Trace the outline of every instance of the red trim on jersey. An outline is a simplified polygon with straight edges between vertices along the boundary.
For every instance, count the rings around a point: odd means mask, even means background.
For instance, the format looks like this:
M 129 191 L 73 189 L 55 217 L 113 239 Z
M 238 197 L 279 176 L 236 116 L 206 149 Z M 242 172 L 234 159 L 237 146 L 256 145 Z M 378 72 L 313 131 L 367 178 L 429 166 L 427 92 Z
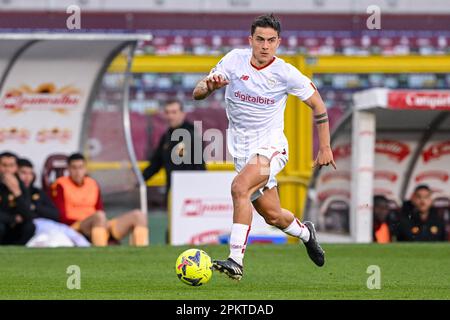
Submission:
M 263 69 L 267 67 L 273 63 L 275 61 L 276 57 L 274 56 L 271 61 L 267 64 L 263 66 L 259 67 L 255 66 L 251 61 L 250 59 L 250 62 L 251 66 L 257 70 L 258 70 L 258 71 Z
M 244 245 L 242 251 L 243 254 L 245 251 L 245 246 L 247 245 L 249 233 L 251 228 L 251 226 L 249 226 L 247 231 L 245 240 Z
M 311 81 L 310 83 L 311 85 L 316 92 L 317 90 L 317 89 L 313 83 Z

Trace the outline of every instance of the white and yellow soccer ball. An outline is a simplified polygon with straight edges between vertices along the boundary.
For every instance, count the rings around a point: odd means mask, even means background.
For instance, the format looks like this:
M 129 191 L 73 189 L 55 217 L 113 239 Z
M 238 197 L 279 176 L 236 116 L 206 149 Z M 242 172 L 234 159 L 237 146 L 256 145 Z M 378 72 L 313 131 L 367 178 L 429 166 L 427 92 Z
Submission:
M 200 286 L 206 283 L 211 279 L 212 275 L 212 261 L 209 255 L 205 252 L 201 250 L 197 249 L 189 249 L 180 254 L 176 262 L 176 273 L 179 279 L 184 283 L 188 285 L 195 286 Z

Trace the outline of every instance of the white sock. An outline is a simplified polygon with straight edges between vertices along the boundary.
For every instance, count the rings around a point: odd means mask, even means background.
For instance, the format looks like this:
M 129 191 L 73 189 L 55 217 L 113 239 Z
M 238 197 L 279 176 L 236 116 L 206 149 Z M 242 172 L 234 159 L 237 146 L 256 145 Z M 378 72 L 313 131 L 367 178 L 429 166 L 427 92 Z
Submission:
M 282 230 L 284 232 L 289 235 L 299 238 L 304 242 L 305 242 L 309 241 L 310 235 L 309 229 L 296 218 L 294 216 L 294 219 L 292 223 L 286 228 Z
M 229 257 L 242 266 L 243 266 L 243 259 L 250 230 L 250 226 L 248 225 L 233 223 L 231 232 L 230 241 L 230 253 Z

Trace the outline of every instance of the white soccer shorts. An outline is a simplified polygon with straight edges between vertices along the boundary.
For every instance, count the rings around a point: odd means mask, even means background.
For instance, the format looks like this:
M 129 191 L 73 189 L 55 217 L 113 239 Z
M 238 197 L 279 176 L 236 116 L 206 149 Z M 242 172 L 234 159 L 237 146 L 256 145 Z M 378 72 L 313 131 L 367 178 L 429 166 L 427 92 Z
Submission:
M 277 184 L 276 175 L 281 172 L 287 163 L 288 159 L 288 153 L 286 148 L 278 148 L 271 146 L 273 147 L 262 147 L 257 149 L 251 153 L 249 157 L 245 158 L 234 158 L 235 170 L 239 173 L 251 160 L 255 155 L 260 155 L 266 157 L 270 162 L 270 169 L 268 181 L 266 185 L 262 188 L 253 193 L 251 197 L 251 201 L 254 201 L 263 195 L 264 189 L 270 189 L 278 185 Z

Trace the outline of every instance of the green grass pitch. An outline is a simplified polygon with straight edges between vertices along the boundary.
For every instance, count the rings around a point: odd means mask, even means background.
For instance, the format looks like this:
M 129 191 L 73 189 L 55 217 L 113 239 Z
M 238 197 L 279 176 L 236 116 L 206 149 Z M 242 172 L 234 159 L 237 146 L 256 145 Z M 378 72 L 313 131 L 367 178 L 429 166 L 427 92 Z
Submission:
M 34 249 L 18 247 L 0 247 L 0 299 L 211 299 L 436 299 L 450 299 L 450 244 L 441 244 L 341 245 L 323 245 L 326 252 L 326 265 L 317 269 L 309 259 L 302 245 L 250 245 L 247 250 L 243 280 L 239 282 L 228 279 L 224 274 L 214 273 L 210 282 L 200 287 L 190 287 L 180 282 L 175 275 L 175 262 L 177 255 L 189 247 L 153 246 L 146 248 L 133 248 L 129 247 Z M 78 265 L 81 270 L 81 290 L 68 290 L 66 284 L 69 275 L 65 272 L 69 265 Z M 381 289 L 369 290 L 366 285 L 369 275 L 366 269 L 371 265 L 379 265 L 381 273 Z M 225 258 L 228 252 L 227 246 L 198 246 L 214 258 Z

